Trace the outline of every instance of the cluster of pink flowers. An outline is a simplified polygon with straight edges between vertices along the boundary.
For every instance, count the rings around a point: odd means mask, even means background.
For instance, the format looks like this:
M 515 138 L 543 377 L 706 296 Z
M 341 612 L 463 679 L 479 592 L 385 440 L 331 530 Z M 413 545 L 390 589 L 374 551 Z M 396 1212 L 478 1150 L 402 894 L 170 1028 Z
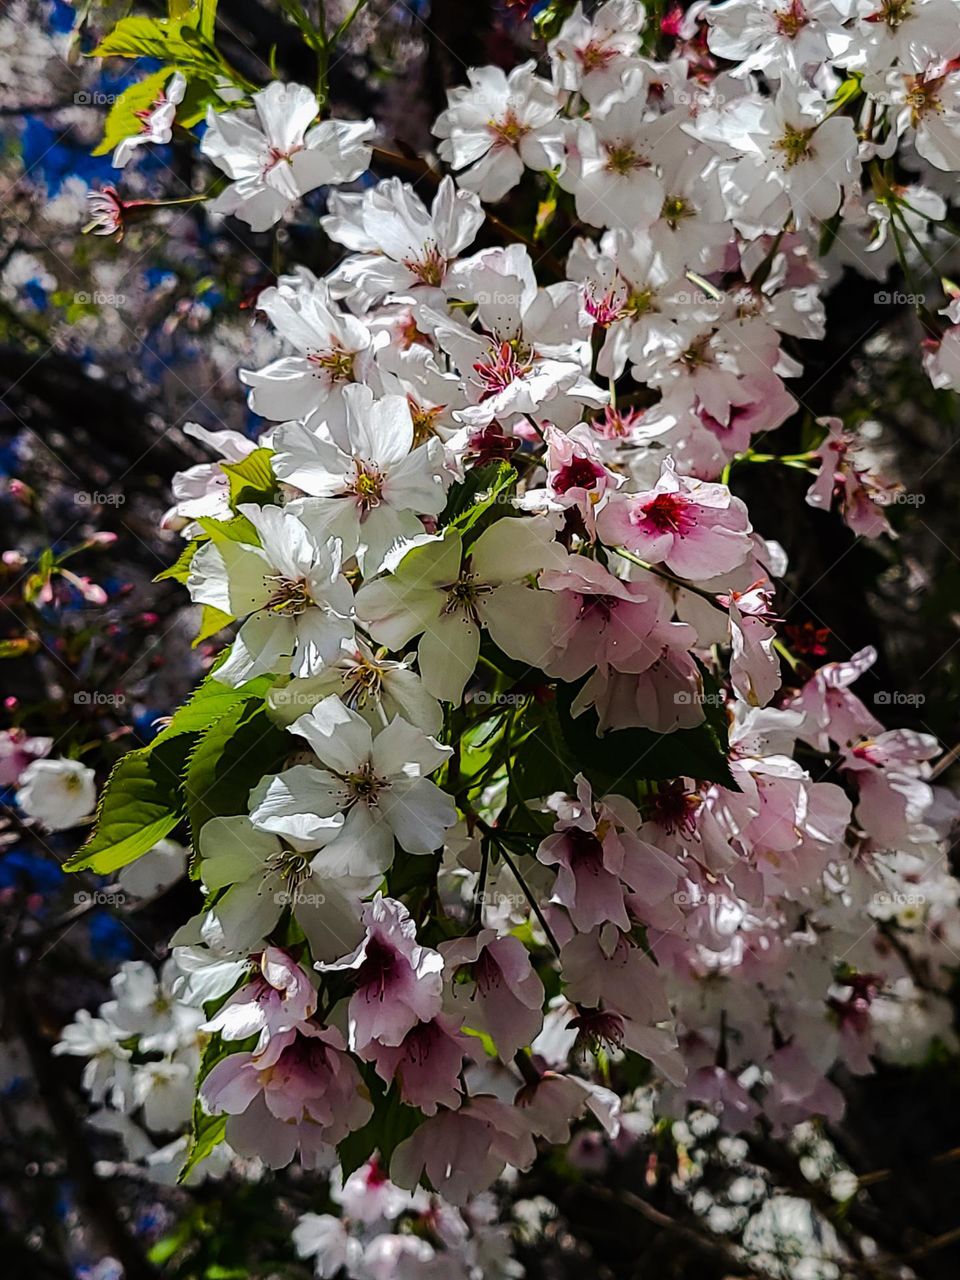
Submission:
M 389 1156 L 391 1182 L 411 1193 L 422 1178 L 455 1205 L 535 1159 L 539 1143 L 563 1143 L 583 1117 L 616 1136 L 624 1103 L 600 1067 L 635 1053 L 651 1062 L 665 1114 L 696 1102 L 736 1132 L 764 1117 L 774 1131 L 843 1109 L 830 1069 L 870 1072 L 872 1056 L 899 1052 L 898 1017 L 911 1005 L 916 1052 L 951 1033 L 939 998 L 959 928 L 940 849 L 959 808 L 933 781 L 936 739 L 883 726 L 851 687 L 873 664 L 869 649 L 813 670 L 783 666 L 776 591 L 788 559 L 731 489 L 731 471 L 799 408 L 787 384 L 803 371 L 782 338 L 823 339 L 830 268 L 817 254 L 824 223 L 843 262 L 882 251 L 891 224 L 923 243 L 960 161 L 956 12 L 946 0 L 883 7 L 738 1 L 694 6 L 669 26 L 670 55 L 653 57 L 640 3 L 609 0 L 588 17 L 577 4 L 538 65 L 474 68 L 434 125 L 443 164 L 431 202 L 398 178 L 330 196 L 322 230 L 346 255 L 324 279 L 298 266 L 261 293 L 257 305 L 285 345 L 277 360 L 239 373 L 259 416 L 272 489 L 232 506 L 226 472 L 252 455 L 244 439 L 197 431 L 224 459 L 180 476 L 167 524 L 197 538 L 186 583 L 193 600 L 240 629 L 212 679 L 234 690 L 266 677 L 271 719 L 290 733 L 282 768 L 250 780 L 247 810 L 211 817 L 195 841 L 206 907 L 174 940 L 225 1051 L 200 1082 L 200 1099 L 238 1153 L 329 1169 L 347 1136 L 374 1125 L 386 1095 L 416 1121 Z M 242 109 L 211 110 L 201 150 L 231 179 L 211 208 L 262 229 L 279 221 L 306 190 L 354 180 L 370 163 L 373 124 L 323 120 L 310 90 L 272 83 Z M 526 721 L 532 687 L 571 694 L 561 728 L 633 744 L 607 788 L 571 768 L 562 790 L 519 794 L 510 762 L 540 722 Z M 788 460 L 810 472 L 809 505 L 838 512 L 862 537 L 884 537 L 892 486 L 859 461 L 857 435 L 833 418 L 817 424 L 819 446 Z M 471 252 L 490 204 L 546 173 L 582 226 L 559 270 L 524 237 Z M 688 735 L 716 747 L 717 767 L 657 768 L 657 748 Z M 864 197 L 865 165 L 898 154 L 924 176 Z M 517 483 L 492 493 L 470 483 L 508 457 Z M 948 334 L 926 362 L 937 385 L 954 385 Z M 933 990 L 916 988 L 905 953 L 922 960 Z M 491 765 L 478 726 L 504 748 Z

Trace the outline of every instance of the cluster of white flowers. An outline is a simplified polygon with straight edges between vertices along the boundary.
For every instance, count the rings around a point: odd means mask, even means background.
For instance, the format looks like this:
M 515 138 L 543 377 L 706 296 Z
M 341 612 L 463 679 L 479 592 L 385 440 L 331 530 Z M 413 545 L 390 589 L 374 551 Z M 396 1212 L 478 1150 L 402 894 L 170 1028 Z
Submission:
M 212 679 L 236 691 L 265 679 L 270 717 L 291 735 L 278 770 L 253 770 L 246 810 L 211 817 L 196 840 L 206 908 L 178 934 L 178 960 L 228 1052 L 201 1080 L 201 1098 L 235 1151 L 270 1164 L 330 1168 L 346 1136 L 376 1123 L 373 1077 L 419 1122 L 393 1149 L 388 1177 L 415 1198 L 421 1176 L 455 1205 L 484 1190 L 508 1166 L 523 1168 L 585 1114 L 616 1135 L 621 1099 L 596 1082 L 580 1050 L 642 1054 L 665 1083 L 663 1106 L 702 1103 L 736 1131 L 763 1115 L 777 1133 L 812 1115 L 839 1116 L 843 1097 L 826 1076 L 837 1062 L 866 1073 L 872 1054 L 899 1053 L 896 1023 L 908 1006 L 913 1052 L 950 1035 L 941 997 L 957 938 L 956 885 L 939 863 L 957 803 L 933 784 L 934 737 L 883 726 L 850 687 L 874 662 L 870 650 L 785 678 L 773 602 L 787 553 L 754 528 L 729 473 L 799 408 L 786 383 L 803 370 L 783 339 L 823 339 L 832 252 L 853 264 L 906 235 L 921 248 L 944 215 L 960 164 L 956 10 L 947 0 L 892 4 L 736 0 L 686 11 L 667 60 L 650 57 L 640 3 L 610 0 L 588 18 L 579 4 L 549 45 L 547 67 L 475 68 L 434 125 L 445 165 L 430 202 L 396 177 L 330 198 L 322 229 L 348 253 L 325 279 L 298 267 L 261 293 L 257 304 L 285 345 L 265 368 L 241 370 L 251 409 L 272 423 L 262 438 L 271 488 L 232 507 L 220 462 L 181 476 L 169 521 L 199 535 L 186 582 L 193 600 L 240 631 Z M 321 121 L 311 91 L 273 83 L 246 109 L 212 112 L 201 149 L 233 180 L 213 206 L 260 229 L 276 224 L 307 190 L 356 178 L 370 163 L 372 125 Z M 531 690 L 555 684 L 573 733 L 631 731 L 608 789 L 591 786 L 592 747 L 555 793 L 524 794 L 510 764 L 525 740 L 568 761 L 525 716 Z M 818 423 L 820 446 L 787 460 L 811 473 L 810 506 L 838 510 L 858 534 L 884 536 L 889 486 L 857 464 L 857 436 L 833 418 Z M 483 205 L 544 174 L 581 225 L 564 261 L 486 217 Z M 355 1243 L 315 1217 L 297 1229 L 302 1252 L 352 1266 Z M 653 746 L 674 736 L 714 748 L 720 765 L 690 755 L 663 781 Z M 936 385 L 955 386 L 954 329 L 926 359 Z M 200 433 L 231 468 L 254 456 L 242 438 Z M 922 992 L 889 927 L 931 976 Z M 107 1088 L 125 1087 L 109 1028 Z M 367 1251 L 421 1248 L 391 1235 Z M 481 233 L 508 242 L 471 251 Z

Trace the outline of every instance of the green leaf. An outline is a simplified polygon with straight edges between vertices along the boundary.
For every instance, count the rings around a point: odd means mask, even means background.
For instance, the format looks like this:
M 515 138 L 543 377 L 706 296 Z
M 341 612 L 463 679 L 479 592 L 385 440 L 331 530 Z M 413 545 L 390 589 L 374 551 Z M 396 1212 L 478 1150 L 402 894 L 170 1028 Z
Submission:
M 91 154 L 98 156 L 109 153 L 125 138 L 140 133 L 142 124 L 136 113 L 150 108 L 165 87 L 173 72 L 173 68 L 165 67 L 130 86 L 115 100 L 105 120 L 103 139 Z
M 514 468 L 506 462 L 496 462 L 470 471 L 464 480 L 451 488 L 446 507 L 440 518 L 440 528 L 451 526 L 465 534 L 470 530 L 472 537 L 464 539 L 465 544 L 474 540 L 495 515 L 501 516 L 517 513 L 510 500 L 515 489 L 517 474 Z
M 228 475 L 230 505 L 234 508 L 241 503 L 254 503 L 258 505 L 264 505 L 274 500 L 277 494 L 277 482 L 270 465 L 272 450 L 259 447 L 238 463 L 222 463 L 222 469 Z
M 207 639 L 221 631 L 235 620 L 233 615 L 222 611 L 211 605 L 203 605 L 200 626 L 198 633 L 192 642 L 192 646 L 195 647 Z
M 138 858 L 174 829 L 181 817 L 182 807 L 179 791 L 179 777 L 190 742 L 190 738 L 179 738 L 129 752 L 115 766 L 102 793 L 98 807 L 96 827 L 92 836 L 65 865 L 67 871 L 89 870 L 98 874 L 109 875 Z
M 201 517 L 196 521 L 211 540 L 218 543 L 239 542 L 259 546 L 259 539 L 255 527 L 247 517 L 238 514 L 225 521 L 207 517 Z
M 360 1068 L 368 1086 L 374 1108 L 373 1115 L 364 1127 L 351 1133 L 339 1144 L 337 1149 L 344 1181 L 375 1152 L 379 1152 L 382 1163 L 387 1165 L 397 1145 L 411 1135 L 422 1122 L 423 1116 L 420 1111 L 401 1102 L 398 1087 L 394 1082 L 387 1092 L 379 1077 L 369 1064 L 361 1064 Z
M 198 8 L 199 12 L 199 29 L 202 35 L 212 43 L 214 39 L 218 0 L 199 0 Z
M 195 845 L 198 832 L 209 818 L 247 813 L 249 792 L 261 777 L 279 767 L 290 748 L 289 737 L 269 719 L 261 698 L 253 698 L 232 708 L 205 732 L 190 757 L 184 776 L 187 810 Z
M 212 68 L 216 63 L 212 51 L 204 47 L 200 37 L 192 29 L 189 13 L 186 18 L 160 19 L 143 16 L 130 16 L 122 18 L 113 29 L 92 52 L 90 56 L 135 58 L 143 56 L 155 58 L 187 68 Z
M 212 105 L 218 111 L 224 111 L 237 104 L 226 102 L 218 93 L 214 80 L 201 74 L 194 73 L 189 76 L 183 99 L 177 110 L 177 121 L 184 129 L 190 129 L 206 118 L 207 108 Z
M 151 747 L 180 734 L 203 732 L 234 708 L 253 699 L 264 701 L 274 681 L 274 676 L 260 676 L 237 687 L 228 686 L 218 681 L 214 672 L 207 676 L 190 697 L 175 713 L 170 722 L 152 743 Z
M 189 577 L 192 561 L 194 556 L 204 540 L 193 539 L 182 550 L 175 563 L 155 576 L 154 582 L 159 582 L 165 580 L 174 580 L 185 584 Z
M 526 802 L 537 800 L 557 791 L 569 791 L 573 777 L 579 769 L 579 764 L 566 741 L 556 702 L 532 703 L 524 714 L 522 723 L 526 734 L 518 741 L 513 739 L 513 757 L 509 773 L 511 798 L 524 802 L 525 810 L 509 823 L 511 827 L 536 831 L 549 830 L 552 826 L 548 817 L 526 808 Z
M 242 1041 L 224 1041 L 219 1032 L 212 1034 L 203 1050 L 196 1082 L 198 1095 L 194 1103 L 189 1144 L 186 1161 L 178 1176 L 177 1183 L 182 1184 L 201 1161 L 207 1157 L 224 1139 L 227 1116 L 211 1116 L 204 1110 L 199 1097 L 200 1086 L 216 1064 L 232 1054 L 251 1049 L 257 1040 L 254 1035 Z

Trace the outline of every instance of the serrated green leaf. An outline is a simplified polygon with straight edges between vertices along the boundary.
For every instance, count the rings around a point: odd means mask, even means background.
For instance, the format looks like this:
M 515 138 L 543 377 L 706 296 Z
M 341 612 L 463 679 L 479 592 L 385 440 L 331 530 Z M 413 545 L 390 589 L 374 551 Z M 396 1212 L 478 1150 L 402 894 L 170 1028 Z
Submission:
M 249 792 L 262 776 L 280 765 L 291 744 L 288 736 L 271 721 L 260 698 L 253 698 L 232 708 L 204 733 L 187 762 L 184 778 L 187 811 L 195 844 L 200 829 L 210 818 L 247 812 Z
M 196 1083 L 198 1095 L 194 1103 L 187 1157 L 177 1179 L 181 1185 L 201 1161 L 207 1157 L 224 1139 L 227 1116 L 211 1116 L 204 1110 L 199 1097 L 200 1087 L 215 1065 L 230 1055 L 251 1049 L 256 1041 L 256 1035 L 241 1041 L 224 1041 L 219 1032 L 211 1035 L 202 1052 Z
M 193 539 L 182 550 L 175 563 L 155 576 L 154 582 L 159 582 L 165 580 L 174 580 L 185 584 L 188 579 L 193 558 L 203 541 L 199 539 Z
M 210 539 L 216 542 L 239 542 L 259 546 L 259 540 L 255 527 L 249 519 L 240 513 L 227 520 L 218 520 L 211 517 L 199 517 L 197 522 Z
M 164 89 L 173 72 L 173 68 L 165 67 L 130 86 L 120 94 L 110 108 L 105 121 L 103 139 L 91 153 L 97 156 L 109 153 L 125 138 L 141 132 L 142 122 L 135 113 L 149 109 Z
M 135 58 L 145 56 L 154 58 L 183 67 L 211 67 L 213 55 L 204 48 L 200 38 L 192 28 L 189 13 L 186 18 L 172 19 L 161 19 L 142 16 L 130 16 L 121 18 L 114 28 L 92 52 L 90 56 Z
M 182 817 L 182 806 L 179 790 L 179 778 L 190 744 L 189 737 L 179 737 L 171 741 L 129 752 L 115 766 L 102 793 L 98 807 L 96 827 L 92 836 L 65 865 L 67 871 L 88 870 L 100 875 L 109 875 L 137 859 L 173 830 Z
M 274 676 L 260 676 L 235 688 L 217 681 L 213 672 L 204 679 L 191 696 L 176 712 L 151 746 L 183 733 L 198 733 L 205 730 L 235 707 L 255 699 L 264 700 L 274 681 Z

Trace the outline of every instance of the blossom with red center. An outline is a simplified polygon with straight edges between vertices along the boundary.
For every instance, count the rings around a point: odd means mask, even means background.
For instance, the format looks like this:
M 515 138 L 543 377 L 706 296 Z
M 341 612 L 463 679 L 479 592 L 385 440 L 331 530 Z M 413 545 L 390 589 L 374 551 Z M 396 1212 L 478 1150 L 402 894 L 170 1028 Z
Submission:
M 473 367 L 483 388 L 480 400 L 482 402 L 502 392 L 516 380 L 524 377 L 531 372 L 533 363 L 522 361 L 515 346 L 508 341 L 502 341 L 498 347 L 492 347 L 486 360 L 476 362 Z
M 694 580 L 705 580 L 730 571 L 745 561 L 751 552 L 750 527 L 745 505 L 722 484 L 703 482 L 694 478 L 678 475 L 671 458 L 664 462 L 660 479 L 653 490 L 633 495 L 614 495 L 597 517 L 599 537 L 609 545 L 620 545 L 652 564 L 664 563 L 673 573 Z

